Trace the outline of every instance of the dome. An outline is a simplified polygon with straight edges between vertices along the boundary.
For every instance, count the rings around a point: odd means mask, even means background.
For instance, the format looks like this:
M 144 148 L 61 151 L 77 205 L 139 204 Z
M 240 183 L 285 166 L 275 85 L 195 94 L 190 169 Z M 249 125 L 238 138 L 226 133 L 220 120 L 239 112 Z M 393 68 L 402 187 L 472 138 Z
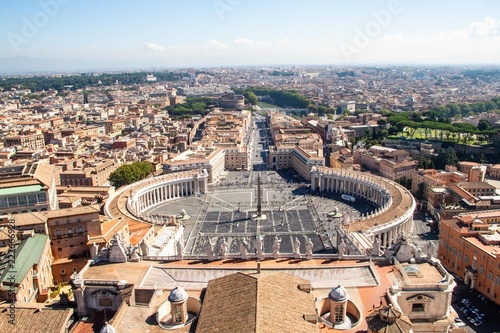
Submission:
M 107 322 L 106 322 L 102 328 L 101 327 L 100 333 L 116 333 L 116 329 L 111 325 Z
M 187 299 L 189 297 L 188 296 L 185 290 L 181 287 L 175 287 L 170 293 L 168 299 L 168 301 L 172 303 L 181 302 Z
M 340 285 L 336 286 L 338 287 L 333 288 L 329 294 L 329 299 L 336 302 L 343 302 L 347 300 L 349 296 L 345 288 Z

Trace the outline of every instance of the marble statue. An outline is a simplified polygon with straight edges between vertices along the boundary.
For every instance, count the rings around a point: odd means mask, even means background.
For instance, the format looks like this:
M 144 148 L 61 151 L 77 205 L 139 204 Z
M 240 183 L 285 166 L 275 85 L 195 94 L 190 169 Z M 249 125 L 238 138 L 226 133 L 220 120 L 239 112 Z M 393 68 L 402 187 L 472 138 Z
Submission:
M 341 243 L 340 241 L 338 248 L 338 254 L 340 260 L 343 256 L 344 256 L 346 248 L 346 245 L 343 239 L 341 239 Z
M 98 257 L 99 253 L 99 246 L 97 244 L 93 243 L 91 250 L 91 257 L 92 259 L 96 259 Z
M 177 242 L 177 254 L 178 258 L 182 260 L 183 256 L 183 252 L 184 248 L 183 240 L 181 239 L 180 238 Z
M 207 239 L 207 242 L 205 246 L 206 251 L 208 260 L 211 261 L 215 260 L 214 259 L 213 246 L 210 239 Z
M 305 245 L 306 251 L 306 257 L 308 260 L 312 259 L 313 245 L 313 244 L 310 238 L 307 238 L 307 241 Z
M 381 255 L 380 254 L 380 247 L 381 245 L 379 240 L 377 236 L 374 236 L 373 249 L 373 254 L 377 256 Z
M 222 241 L 220 245 L 220 251 L 222 259 L 226 259 L 227 250 L 228 248 L 228 244 L 224 237 L 223 239 L 222 237 Z
M 300 240 L 296 237 L 294 241 L 294 251 L 295 257 L 300 257 L 300 244 L 301 246 Z
M 262 259 L 263 255 L 263 237 L 261 236 L 257 236 L 256 241 L 255 239 L 254 245 L 258 259 Z
M 240 243 L 240 249 L 241 259 L 247 260 L 247 244 L 245 240 L 243 238 Z
M 279 258 L 279 254 L 280 248 L 281 239 L 276 236 L 275 235 L 272 247 L 273 251 L 273 256 L 275 259 Z
M 427 250 L 426 252 L 427 256 L 429 259 L 433 257 L 434 255 L 435 247 L 433 242 L 432 241 L 428 241 L 427 246 Z

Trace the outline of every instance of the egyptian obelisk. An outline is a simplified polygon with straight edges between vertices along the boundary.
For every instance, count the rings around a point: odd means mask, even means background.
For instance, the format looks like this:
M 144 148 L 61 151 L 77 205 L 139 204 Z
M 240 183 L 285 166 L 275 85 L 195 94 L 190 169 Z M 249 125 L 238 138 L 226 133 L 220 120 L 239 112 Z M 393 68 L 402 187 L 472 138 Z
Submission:
M 257 217 L 260 218 L 262 217 L 262 199 L 261 186 L 261 182 L 260 173 L 258 176 L 258 181 L 257 186 L 258 184 L 257 191 Z

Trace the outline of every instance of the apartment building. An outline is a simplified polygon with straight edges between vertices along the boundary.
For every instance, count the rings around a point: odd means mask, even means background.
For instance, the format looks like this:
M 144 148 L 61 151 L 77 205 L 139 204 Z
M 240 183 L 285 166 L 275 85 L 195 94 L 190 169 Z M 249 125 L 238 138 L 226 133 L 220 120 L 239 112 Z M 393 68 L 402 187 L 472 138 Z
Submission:
M 116 160 L 106 159 L 107 160 L 87 162 L 80 167 L 74 168 L 71 170 L 64 171 L 60 173 L 60 184 L 63 186 L 102 186 L 108 184 L 109 179 L 109 175 L 119 167 L 119 163 Z
M 117 119 L 113 119 L 115 120 L 108 120 L 104 121 L 105 134 L 114 134 L 119 133 L 120 135 L 121 131 L 125 128 L 125 120 Z
M 438 255 L 443 265 L 449 271 L 459 276 L 471 288 L 480 292 L 497 304 L 500 304 L 500 210 L 493 210 L 481 212 L 463 213 L 449 219 L 441 220 Z
M 0 300 L 12 300 L 10 293 L 14 289 L 16 302 L 43 302 L 50 298 L 50 289 L 53 285 L 51 264 L 52 265 L 53 259 L 50 247 L 50 241 L 48 236 L 43 234 L 32 234 L 28 235 L 22 234 L 29 237 L 21 240 L 15 251 L 14 267 L 10 270 L 5 257 L 0 269 Z
M 458 164 L 458 170 L 468 175 L 469 179 L 469 181 L 479 182 L 483 182 L 487 173 L 488 169 L 487 165 L 482 165 L 478 163 L 474 162 L 464 161 L 460 161 Z
M 45 145 L 44 135 L 41 133 L 36 133 L 34 134 L 7 136 L 5 139 L 5 147 L 18 147 L 20 146 L 31 150 L 42 149 Z
M 393 180 L 404 178 L 410 179 L 419 162 L 415 161 L 409 160 L 409 153 L 404 150 L 400 150 L 379 146 L 373 146 L 366 150 L 358 150 L 353 153 L 353 163 L 361 165 L 365 169 L 377 173 L 386 178 Z
M 219 148 L 213 147 L 209 148 L 197 147 L 193 146 L 196 150 L 189 149 L 165 162 L 163 166 L 163 173 L 170 173 L 188 170 L 199 169 L 206 169 L 209 174 L 208 182 L 214 182 L 221 178 L 224 172 L 225 164 L 225 156 L 224 149 L 220 147 Z
M 240 147 L 242 148 L 234 147 L 224 149 L 225 155 L 225 169 L 232 171 L 247 170 L 250 168 L 247 147 Z
M 310 180 L 310 171 L 313 166 L 324 166 L 324 158 L 322 154 L 322 150 L 316 151 L 306 150 L 298 146 L 283 145 L 278 147 L 270 147 L 269 156 L 269 168 L 277 170 L 280 170 L 292 168 L 301 176 L 306 180 Z
M 500 164 L 496 164 L 496 165 L 491 166 L 489 174 L 492 179 L 500 179 Z
M 446 170 L 424 169 L 414 170 L 411 175 L 412 182 L 412 186 L 411 193 L 416 194 L 419 190 L 419 186 L 423 190 L 421 194 L 423 195 L 424 199 L 428 198 L 430 189 L 440 187 L 445 187 L 451 184 L 455 184 L 461 182 L 468 182 L 468 175 L 464 173 L 457 171 L 456 168 L 447 165 Z

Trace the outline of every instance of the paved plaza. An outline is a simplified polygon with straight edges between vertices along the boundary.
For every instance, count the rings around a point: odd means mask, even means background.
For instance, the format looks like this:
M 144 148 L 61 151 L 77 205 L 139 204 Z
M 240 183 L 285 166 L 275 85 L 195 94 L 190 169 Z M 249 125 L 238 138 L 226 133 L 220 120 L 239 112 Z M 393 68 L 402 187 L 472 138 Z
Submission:
M 311 193 L 309 184 L 300 180 L 297 176 L 289 172 L 285 173 L 249 171 L 245 172 L 228 172 L 224 179 L 210 186 L 208 193 L 200 196 L 185 197 L 159 205 L 147 211 L 147 215 L 176 216 L 184 209 L 188 218 L 182 223 L 185 228 L 184 237 L 185 243 L 184 252 L 191 255 L 206 255 L 209 241 L 215 256 L 220 255 L 221 243 L 226 241 L 229 254 L 239 254 L 242 242 L 248 254 L 256 253 L 254 245 L 257 235 L 263 236 L 263 253 L 272 253 L 273 243 L 279 241 L 279 253 L 293 253 L 293 243 L 297 239 L 300 244 L 300 253 L 304 254 L 306 242 L 310 239 L 313 244 L 313 253 L 336 253 L 336 239 L 335 226 L 345 222 L 354 220 L 376 208 L 367 202 L 358 201 L 354 204 L 342 200 L 339 195 L 327 195 L 323 193 Z M 260 220 L 255 219 L 257 211 L 257 179 L 260 174 L 262 185 L 262 212 L 266 219 Z M 339 213 L 342 217 L 332 217 L 334 211 Z

